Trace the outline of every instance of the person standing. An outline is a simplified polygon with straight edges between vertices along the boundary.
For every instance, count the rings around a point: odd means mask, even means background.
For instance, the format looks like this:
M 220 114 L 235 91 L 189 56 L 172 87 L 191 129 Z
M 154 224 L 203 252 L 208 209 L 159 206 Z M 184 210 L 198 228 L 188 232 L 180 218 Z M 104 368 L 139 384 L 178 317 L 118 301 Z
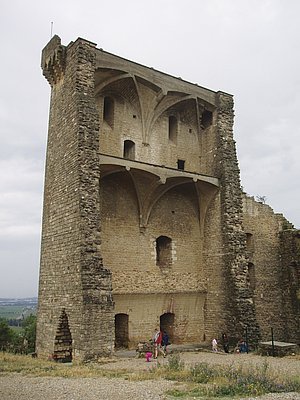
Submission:
M 218 344 L 216 338 L 213 338 L 212 343 L 212 350 L 213 352 L 217 352 L 218 350 L 218 346 L 217 348 Z
M 222 342 L 223 348 L 225 353 L 229 353 L 229 341 L 228 337 L 226 333 L 222 333 Z
M 161 353 L 165 356 L 165 354 L 162 348 L 162 331 L 158 328 L 157 328 L 154 335 L 153 339 L 154 347 L 154 356 L 155 360 L 158 356 L 159 351 Z
M 169 337 L 166 331 L 163 331 L 162 340 L 162 344 L 165 356 L 167 352 L 167 347 L 170 343 L 169 342 Z

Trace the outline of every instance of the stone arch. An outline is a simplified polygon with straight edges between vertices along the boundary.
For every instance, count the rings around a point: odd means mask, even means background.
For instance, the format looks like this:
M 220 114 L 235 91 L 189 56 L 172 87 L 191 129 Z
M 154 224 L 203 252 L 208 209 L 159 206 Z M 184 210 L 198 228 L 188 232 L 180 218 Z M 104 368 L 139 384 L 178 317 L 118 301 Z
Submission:
M 63 362 L 72 362 L 72 337 L 69 325 L 68 317 L 65 309 L 63 309 L 60 316 L 55 338 L 54 345 L 54 351 L 53 358 L 58 361 Z
M 162 332 L 166 331 L 167 335 L 168 334 L 170 342 L 173 343 L 174 341 L 174 330 L 175 314 L 170 312 L 169 312 L 162 314 L 160 317 L 160 328 Z
M 129 340 L 129 333 L 128 326 L 129 318 L 128 314 L 123 313 L 119 313 L 115 315 L 115 347 L 116 349 L 123 348 L 128 348 Z

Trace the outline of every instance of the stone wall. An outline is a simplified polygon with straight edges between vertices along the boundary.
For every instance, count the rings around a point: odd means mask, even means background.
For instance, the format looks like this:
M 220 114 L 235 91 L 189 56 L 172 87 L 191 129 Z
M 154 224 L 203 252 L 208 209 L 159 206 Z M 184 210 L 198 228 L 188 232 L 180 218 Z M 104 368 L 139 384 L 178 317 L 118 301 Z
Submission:
M 204 290 L 206 294 L 205 309 L 205 336 L 209 340 L 224 330 L 237 337 L 243 334 L 247 325 L 252 340 L 257 341 L 258 335 L 253 306 L 249 301 L 245 239 L 241 224 L 242 208 L 238 166 L 232 130 L 233 120 L 233 97 L 222 92 L 216 93 L 132 63 L 128 68 L 127 60 L 121 65 L 122 60 L 102 51 L 97 54 L 97 100 L 100 118 L 100 147 L 102 152 L 122 158 L 123 142 L 129 139 L 135 143 L 134 160 L 177 169 L 177 160 L 184 160 L 184 170 L 205 174 L 219 178 L 221 190 L 218 195 L 207 186 L 184 185 L 181 189 L 165 190 L 162 198 L 151 207 L 142 234 L 139 230 L 137 211 L 143 212 L 143 195 L 139 196 L 135 192 L 143 192 L 143 185 L 129 169 L 117 178 L 110 174 L 102 180 L 103 238 L 103 256 L 113 272 L 114 292 L 166 292 Z M 168 273 L 162 276 L 155 264 L 155 258 L 150 256 L 149 247 L 155 254 L 154 241 L 160 235 L 170 236 L 176 249 L 176 259 Z M 105 104 L 107 97 L 113 105 L 112 118 L 106 118 Z M 170 138 L 170 117 L 177 121 L 175 134 Z M 147 187 L 155 184 L 144 175 L 141 179 Z M 146 273 L 149 285 L 142 288 Z M 115 215 L 116 201 L 121 215 Z M 120 250 L 123 255 L 122 260 L 117 260 Z M 122 243 L 117 239 L 122 235 Z
M 227 323 L 227 330 L 232 335 L 239 337 L 244 337 L 246 328 L 248 331 L 249 341 L 254 343 L 258 341 L 259 337 L 259 332 L 253 303 L 247 279 L 246 238 L 242 224 L 242 195 L 240 183 L 240 176 L 236 152 L 236 147 L 233 138 L 233 97 L 220 92 L 218 94 L 218 117 L 217 121 L 218 137 L 216 158 L 215 165 L 215 174 L 220 178 L 220 198 L 222 234 L 222 270 L 226 284 L 224 317 Z
M 81 359 L 93 357 L 103 353 L 109 354 L 113 347 L 111 336 L 113 329 L 113 306 L 111 294 L 111 276 L 109 271 L 103 268 L 99 248 L 100 241 L 99 204 L 98 188 L 100 172 L 98 154 L 98 116 L 94 102 L 94 76 L 95 60 L 94 45 L 81 39 L 65 48 L 60 45 L 60 40 L 56 35 L 43 51 L 42 62 L 43 72 L 52 87 L 47 152 L 44 200 L 38 317 L 37 336 L 37 354 L 46 358 L 54 352 L 55 339 L 62 311 L 66 312 L 73 344 L 73 357 Z
M 282 310 L 284 327 L 284 340 L 300 345 L 300 230 L 294 229 L 286 229 L 280 232 L 280 249 L 281 271 L 280 281 L 282 290 L 283 306 Z
M 56 35 L 43 50 L 42 61 L 43 74 L 52 86 L 46 168 L 38 315 L 37 350 L 39 356 L 66 354 L 72 358 L 89 359 L 113 352 L 115 338 L 118 346 L 134 347 L 139 340 L 149 340 L 158 325 L 169 331 L 174 343 L 210 341 L 225 331 L 231 339 L 245 336 L 246 329 L 251 343 L 267 337 L 271 324 L 278 338 L 294 337 L 299 322 L 294 322 L 298 311 L 299 258 L 293 259 L 299 236 L 289 236 L 283 228 L 291 227 L 282 216 L 275 215 L 269 207 L 242 196 L 239 170 L 233 133 L 233 98 L 229 94 L 212 91 L 102 51 L 86 40 L 78 39 L 65 48 Z M 288 324 L 288 336 L 283 325 Z
M 99 50 L 97 55 L 96 94 L 100 123 L 100 153 L 111 156 L 123 158 L 124 140 L 130 140 L 135 143 L 134 162 L 123 164 L 126 168 L 101 166 L 103 171 L 100 186 L 102 237 L 102 252 L 104 263 L 112 270 L 113 291 L 117 314 L 129 315 L 129 344 L 146 338 L 159 322 L 160 316 L 166 313 L 166 306 L 173 298 L 177 306 L 175 310 L 174 337 L 176 342 L 208 340 L 221 333 L 220 324 L 226 326 L 224 319 L 224 277 L 222 269 L 221 235 L 220 202 L 214 200 L 218 188 L 203 182 L 197 174 L 213 176 L 218 133 L 216 127 L 216 93 L 109 54 Z M 167 268 L 157 265 L 156 254 L 156 239 L 162 235 L 171 239 L 172 245 L 171 263 Z M 173 172 L 173 178 L 168 178 L 169 171 L 162 171 L 158 178 L 148 164 L 178 170 L 178 160 L 184 160 L 184 171 L 192 171 L 192 180 L 181 172 Z M 199 299 L 201 305 L 193 310 L 192 301 L 188 304 L 188 297 Z M 176 120 L 176 132 L 170 132 L 170 118 Z M 153 306 L 150 313 L 145 305 L 146 298 Z M 217 238 L 214 247 L 210 247 L 213 237 Z M 111 110 L 107 112 L 107 98 Z M 137 299 L 132 307 L 132 296 Z M 135 163 L 147 163 L 143 167 Z M 204 249 L 204 241 L 209 249 Z M 120 162 L 112 158 L 111 162 Z
M 253 297 L 258 321 L 263 340 L 271 340 L 271 328 L 273 328 L 276 340 L 287 341 L 294 341 L 296 331 L 295 324 L 297 325 L 296 319 L 294 318 L 296 310 L 290 301 L 289 296 L 292 282 L 289 275 L 290 266 L 293 258 L 296 253 L 293 248 L 294 244 L 294 238 L 291 232 L 292 225 L 280 214 L 275 214 L 270 206 L 256 201 L 251 197 L 244 195 L 243 201 L 244 211 L 243 225 L 248 238 L 248 262 L 252 270 L 253 288 Z M 289 325 L 293 325 L 290 331 L 287 329 Z
M 171 343 L 201 343 L 205 334 L 204 308 L 206 299 L 205 293 L 201 293 L 197 292 L 152 293 L 128 294 L 115 294 L 114 299 L 116 304 L 115 313 L 123 313 L 129 315 L 129 347 L 135 347 L 138 342 L 142 340 L 150 340 L 153 336 L 153 332 L 156 327 L 160 326 L 160 320 L 159 316 L 169 313 L 175 315 L 175 323 L 171 326 L 167 326 L 168 333 L 171 338 Z

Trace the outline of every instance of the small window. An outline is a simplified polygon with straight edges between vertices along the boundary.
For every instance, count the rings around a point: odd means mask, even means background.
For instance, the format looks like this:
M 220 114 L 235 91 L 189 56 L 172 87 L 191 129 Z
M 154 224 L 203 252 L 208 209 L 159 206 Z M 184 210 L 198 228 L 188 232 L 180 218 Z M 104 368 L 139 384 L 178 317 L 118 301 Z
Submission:
M 180 170 L 184 170 L 185 166 L 185 160 L 182 160 L 178 159 L 177 162 L 177 168 Z
M 205 110 L 204 111 L 202 115 L 201 122 L 202 127 L 205 129 L 212 125 L 213 117 L 213 115 L 211 111 Z
M 165 236 L 161 236 L 156 239 L 156 265 L 157 265 L 161 267 L 167 267 L 171 265 L 172 263 L 172 242 L 171 238 Z
M 114 118 L 114 100 L 110 97 L 106 97 L 104 98 L 103 111 L 103 120 L 112 128 L 113 128 Z
M 255 271 L 255 267 L 253 263 L 248 263 L 248 274 L 249 286 L 251 291 L 254 292 L 256 285 Z
M 125 140 L 124 142 L 123 157 L 126 159 L 135 160 L 135 144 L 133 141 L 129 140 Z
M 174 116 L 169 116 L 169 140 L 175 143 L 177 142 L 177 135 L 178 125 L 177 118 Z

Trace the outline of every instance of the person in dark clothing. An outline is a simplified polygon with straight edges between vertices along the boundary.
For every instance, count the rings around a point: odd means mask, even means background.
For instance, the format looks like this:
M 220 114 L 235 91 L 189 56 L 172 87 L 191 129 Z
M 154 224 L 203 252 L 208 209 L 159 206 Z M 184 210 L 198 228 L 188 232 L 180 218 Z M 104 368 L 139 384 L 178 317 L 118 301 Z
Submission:
M 243 340 L 241 340 L 239 346 L 239 352 L 242 353 L 246 353 L 248 352 L 248 348 L 247 343 Z
M 228 337 L 226 333 L 222 333 L 222 342 L 223 348 L 225 353 L 229 353 L 229 341 Z
M 167 347 L 170 343 L 169 342 L 169 337 L 166 331 L 163 331 L 162 341 L 162 345 L 164 350 L 165 355 L 167 352 Z

